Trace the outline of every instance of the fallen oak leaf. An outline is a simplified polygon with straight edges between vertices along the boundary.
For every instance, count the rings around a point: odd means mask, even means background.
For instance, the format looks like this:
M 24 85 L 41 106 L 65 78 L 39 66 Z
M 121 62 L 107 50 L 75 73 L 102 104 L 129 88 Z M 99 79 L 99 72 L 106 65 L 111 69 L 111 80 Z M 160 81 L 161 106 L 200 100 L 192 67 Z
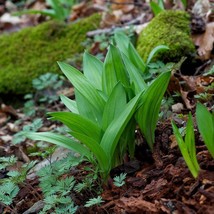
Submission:
M 213 22 L 206 24 L 206 31 L 202 34 L 200 34 L 192 35 L 193 43 L 194 41 L 195 46 L 199 47 L 197 51 L 200 59 L 203 60 L 207 60 L 211 57 L 211 53 L 213 48 L 214 38 L 214 22 Z

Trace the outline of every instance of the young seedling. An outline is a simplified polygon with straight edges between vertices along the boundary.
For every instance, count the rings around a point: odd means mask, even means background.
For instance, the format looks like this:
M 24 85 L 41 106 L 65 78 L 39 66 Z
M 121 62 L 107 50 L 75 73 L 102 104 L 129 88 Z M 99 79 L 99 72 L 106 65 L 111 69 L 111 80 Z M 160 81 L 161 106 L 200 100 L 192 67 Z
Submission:
M 172 121 L 172 125 L 174 134 L 180 150 L 185 161 L 190 171 L 194 178 L 198 178 L 197 177 L 199 173 L 200 167 L 197 160 L 196 155 L 195 139 L 194 134 L 194 129 L 192 117 L 191 113 L 190 112 L 189 117 L 187 122 L 186 131 L 186 135 L 184 139 L 179 131 L 178 127 L 175 125 L 174 121 Z

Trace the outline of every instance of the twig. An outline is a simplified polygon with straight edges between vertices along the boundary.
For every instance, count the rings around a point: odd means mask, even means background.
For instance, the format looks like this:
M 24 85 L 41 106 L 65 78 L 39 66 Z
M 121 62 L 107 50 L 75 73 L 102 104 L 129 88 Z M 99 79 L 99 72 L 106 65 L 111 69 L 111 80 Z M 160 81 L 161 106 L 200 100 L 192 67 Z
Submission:
M 112 4 L 123 5 L 130 5 L 139 6 L 143 6 L 143 4 L 138 2 L 133 1 L 135 2 L 118 2 L 106 0 L 106 3 Z

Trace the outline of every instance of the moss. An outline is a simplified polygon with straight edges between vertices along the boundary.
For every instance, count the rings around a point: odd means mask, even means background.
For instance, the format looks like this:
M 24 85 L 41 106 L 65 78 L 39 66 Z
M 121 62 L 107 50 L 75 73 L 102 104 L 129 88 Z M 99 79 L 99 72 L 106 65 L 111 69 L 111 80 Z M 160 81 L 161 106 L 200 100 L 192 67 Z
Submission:
M 42 74 L 49 72 L 57 72 L 61 73 L 55 61 L 62 61 L 73 57 L 76 53 L 80 53 L 85 49 L 81 43 L 86 40 L 86 33 L 89 31 L 97 28 L 100 21 L 100 16 L 97 14 L 76 23 L 67 25 L 63 23 L 54 21 L 47 22 L 35 27 L 27 28 L 17 33 L 7 36 L 5 35 L 0 37 L 0 94 L 24 94 L 30 92 L 32 89 L 32 80 Z
M 195 48 L 193 43 L 190 37 L 190 18 L 187 12 L 181 11 L 164 11 L 154 18 L 142 32 L 139 37 L 137 43 L 137 49 L 140 54 L 145 61 L 148 57 L 148 56 L 152 49 L 158 45 L 166 45 L 171 49 L 160 53 L 155 57 L 155 60 L 161 60 L 165 62 L 175 62 L 179 61 L 182 56 L 192 56 L 195 52 Z

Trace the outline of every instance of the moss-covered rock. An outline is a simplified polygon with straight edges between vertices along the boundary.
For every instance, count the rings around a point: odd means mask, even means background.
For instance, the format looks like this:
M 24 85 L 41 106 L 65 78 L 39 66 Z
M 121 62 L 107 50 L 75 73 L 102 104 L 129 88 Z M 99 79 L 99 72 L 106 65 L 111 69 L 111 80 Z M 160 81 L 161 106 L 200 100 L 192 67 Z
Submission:
M 30 92 L 32 89 L 32 79 L 33 79 L 47 72 L 60 72 L 56 62 L 71 58 L 77 53 L 80 53 L 85 49 L 81 43 L 86 40 L 86 33 L 89 31 L 97 28 L 100 21 L 100 16 L 97 14 L 76 23 L 67 25 L 63 23 L 54 21 L 47 22 L 37 26 L 38 27 L 33 27 L 27 28 L 17 33 L 10 35 L 5 35 L 0 37 L 0 94 L 24 94 Z
M 160 53 L 154 58 L 160 60 L 166 62 L 175 62 L 179 61 L 182 56 L 192 56 L 195 52 L 195 48 L 193 43 L 190 37 L 190 19 L 189 14 L 183 11 L 164 11 L 155 17 L 141 33 L 139 36 L 137 43 L 137 49 L 140 54 L 145 61 L 148 57 L 149 54 L 153 48 L 159 45 L 167 45 L 169 48 L 169 50 Z

